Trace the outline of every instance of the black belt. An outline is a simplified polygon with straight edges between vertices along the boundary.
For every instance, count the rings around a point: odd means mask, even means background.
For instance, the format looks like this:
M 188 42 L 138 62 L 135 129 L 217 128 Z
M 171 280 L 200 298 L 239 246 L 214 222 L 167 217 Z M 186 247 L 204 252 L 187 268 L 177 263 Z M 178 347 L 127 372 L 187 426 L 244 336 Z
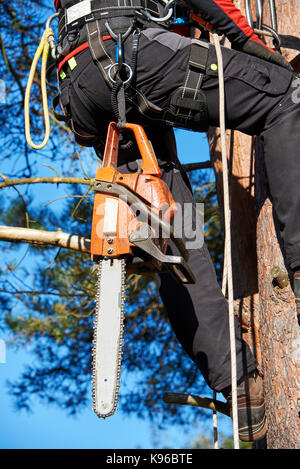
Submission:
M 59 40 L 62 41 L 67 34 L 83 27 L 87 23 L 97 20 L 104 20 L 117 17 L 124 17 L 135 18 L 143 23 L 149 23 L 146 17 L 142 15 L 141 11 L 143 10 L 148 12 L 155 17 L 161 17 L 163 14 L 163 6 L 158 4 L 158 2 L 151 0 L 123 0 L 121 9 L 120 6 L 120 0 L 91 0 L 91 11 L 86 15 L 79 18 L 72 22 L 68 22 L 68 10 L 81 2 L 75 1 L 68 2 L 65 7 L 60 10 L 59 15 Z

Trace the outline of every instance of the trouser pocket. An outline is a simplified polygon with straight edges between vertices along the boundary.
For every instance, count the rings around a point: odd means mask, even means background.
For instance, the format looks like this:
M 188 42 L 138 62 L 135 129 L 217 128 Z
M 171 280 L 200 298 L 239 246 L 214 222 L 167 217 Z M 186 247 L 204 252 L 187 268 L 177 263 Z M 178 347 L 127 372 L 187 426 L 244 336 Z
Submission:
M 223 66 L 224 72 L 224 78 L 231 78 L 240 80 L 256 89 L 265 93 L 271 96 L 279 96 L 284 94 L 290 86 L 293 75 L 290 71 L 280 66 L 245 53 L 222 47 Z M 206 69 L 206 75 L 218 77 L 218 64 L 216 55 L 215 46 L 210 46 Z

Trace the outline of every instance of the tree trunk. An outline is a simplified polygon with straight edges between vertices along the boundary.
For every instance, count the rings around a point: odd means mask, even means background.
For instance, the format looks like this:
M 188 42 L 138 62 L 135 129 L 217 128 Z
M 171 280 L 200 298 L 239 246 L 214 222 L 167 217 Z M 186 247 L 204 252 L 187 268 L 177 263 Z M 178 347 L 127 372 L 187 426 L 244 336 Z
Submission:
M 268 422 L 267 447 L 271 449 L 300 449 L 299 406 L 300 395 L 299 390 L 299 366 L 300 350 L 299 333 L 294 298 L 276 233 L 276 218 L 274 224 L 272 213 L 272 204 L 268 198 L 266 180 L 261 149 L 258 142 L 257 146 L 256 185 L 257 213 L 258 213 L 257 228 L 258 278 L 260 305 L 260 337 L 262 352 L 262 366 L 264 373 L 264 383 L 266 399 L 266 407 Z
M 232 218 L 233 274 L 236 310 L 246 331 L 244 337 L 254 352 L 264 372 L 264 379 L 268 425 L 268 431 L 265 444 L 268 449 L 283 448 L 290 449 L 300 448 L 299 407 L 300 400 L 299 387 L 299 366 L 300 352 L 299 333 L 294 298 L 290 285 L 280 247 L 280 241 L 276 233 L 276 220 L 274 227 L 272 208 L 267 192 L 267 183 L 264 170 L 262 151 L 257 141 L 254 145 L 254 139 L 236 132 L 228 132 L 229 166 L 231 170 L 230 183 Z M 300 5 L 298 0 L 275 0 L 279 33 L 297 35 L 300 21 Z M 216 176 L 219 200 L 222 205 L 222 169 L 218 132 L 212 128 L 208 135 L 211 151 L 211 156 Z M 264 2 L 264 11 L 263 22 L 271 25 L 268 13 L 268 2 Z M 283 50 L 284 56 L 291 61 L 298 53 L 294 51 Z M 244 13 L 244 1 L 234 1 Z M 256 161 L 255 168 L 255 186 L 254 183 L 254 152 Z M 252 4 L 255 13 L 255 0 Z
M 273 223 L 272 206 L 267 193 L 267 185 L 263 163 L 263 153 L 259 142 L 257 142 L 256 151 L 256 179 L 255 192 L 257 204 L 257 235 L 258 279 L 260 303 L 260 337 L 262 349 L 262 364 L 264 372 L 264 381 L 268 422 L 267 447 L 271 449 L 277 449 L 281 448 L 290 449 L 300 448 L 299 404 L 300 398 L 299 378 L 300 374 L 300 339 L 294 297 L 290 284 L 280 246 L 280 240 L 276 233 L 276 219 Z M 299 34 L 300 12 L 300 5 L 298 0 L 276 0 L 276 7 L 279 33 L 295 35 Z M 289 61 L 296 55 L 295 51 L 284 50 L 284 55 Z M 268 9 L 265 5 L 264 12 L 264 22 L 270 25 L 270 17 Z

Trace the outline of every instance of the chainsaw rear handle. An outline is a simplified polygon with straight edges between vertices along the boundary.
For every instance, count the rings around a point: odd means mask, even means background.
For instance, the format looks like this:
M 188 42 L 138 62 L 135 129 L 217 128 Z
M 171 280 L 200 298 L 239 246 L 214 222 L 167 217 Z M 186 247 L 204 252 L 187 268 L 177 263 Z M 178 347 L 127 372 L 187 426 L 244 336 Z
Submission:
M 133 133 L 135 137 L 142 159 L 142 163 L 141 170 L 144 175 L 152 175 L 161 177 L 161 172 L 155 155 L 143 128 L 139 125 L 130 123 L 126 123 L 125 128 Z M 103 160 L 102 168 L 111 168 L 117 171 L 118 161 L 118 157 L 119 139 L 120 133 L 124 132 L 124 129 L 119 129 L 116 122 L 112 122 L 109 124 Z

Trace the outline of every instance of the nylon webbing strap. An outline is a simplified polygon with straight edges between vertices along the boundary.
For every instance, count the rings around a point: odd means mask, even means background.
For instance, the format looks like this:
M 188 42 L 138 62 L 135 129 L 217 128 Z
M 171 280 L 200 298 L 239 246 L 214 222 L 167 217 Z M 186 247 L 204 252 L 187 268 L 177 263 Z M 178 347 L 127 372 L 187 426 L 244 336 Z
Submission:
M 295 50 L 300 51 L 300 38 L 298 37 L 293 36 L 289 35 L 280 35 L 281 42 L 281 46 L 284 48 L 292 49 Z
M 140 17 L 142 21 L 147 22 L 146 18 L 139 12 L 143 10 L 148 12 L 152 15 L 158 17 L 163 14 L 163 7 L 153 0 L 91 0 L 91 10 L 87 12 L 87 14 L 78 18 L 72 22 L 68 22 L 68 10 L 81 2 L 75 2 L 68 3 L 66 7 L 61 9 L 59 16 L 59 38 L 62 39 L 68 32 L 70 30 L 84 26 L 84 24 L 97 20 L 126 16 L 131 17 Z
M 206 70 L 206 66 L 208 53 L 209 45 L 207 42 L 195 39 L 192 39 L 192 44 L 190 54 L 189 62 L 189 66 L 191 69 L 196 68 L 198 72 L 199 68 L 200 69 L 204 71 Z
M 105 80 L 111 88 L 111 83 L 108 77 L 108 69 L 113 63 L 112 58 L 107 54 L 102 38 L 102 34 L 100 29 L 100 25 L 98 21 L 94 21 L 86 24 L 87 33 L 90 51 L 94 60 L 97 64 Z
M 159 120 L 171 125 L 176 125 L 187 128 L 191 128 L 194 116 L 198 114 L 206 115 L 207 111 L 207 107 L 206 103 L 203 99 L 203 94 L 201 90 L 203 79 L 205 73 L 209 47 L 209 43 L 198 40 L 192 40 L 188 68 L 183 85 L 178 90 L 171 98 L 170 104 L 172 109 L 161 109 L 149 102 L 145 96 L 137 90 L 135 90 L 135 95 L 132 102 L 137 104 L 139 111 L 150 119 Z
M 198 95 L 202 85 L 203 79 L 205 73 L 208 54 L 209 44 L 203 41 L 193 39 L 192 41 L 188 67 L 181 95 L 177 97 L 177 106 L 190 109 L 189 114 L 191 115 L 192 111 L 199 110 L 199 106 Z

